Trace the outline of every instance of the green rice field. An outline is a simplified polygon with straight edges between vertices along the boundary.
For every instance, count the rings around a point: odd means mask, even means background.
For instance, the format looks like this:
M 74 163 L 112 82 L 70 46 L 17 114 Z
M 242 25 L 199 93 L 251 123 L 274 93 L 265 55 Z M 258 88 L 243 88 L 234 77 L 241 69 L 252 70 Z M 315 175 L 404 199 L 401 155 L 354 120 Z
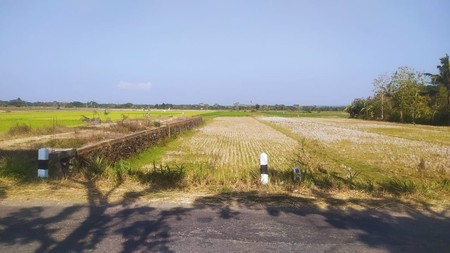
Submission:
M 60 125 L 70 127 L 84 126 L 86 124 L 80 119 L 84 116 L 91 118 L 99 118 L 103 121 L 119 121 L 125 117 L 128 119 L 140 119 L 148 117 L 152 118 L 165 117 L 176 117 L 185 116 L 187 117 L 210 112 L 212 111 L 166 110 L 152 110 L 148 111 L 140 110 L 106 110 L 106 114 L 104 109 L 92 109 L 80 110 L 76 109 L 72 110 L 46 110 L 22 110 L 14 111 L 0 110 L 0 134 L 6 134 L 10 128 L 22 124 L 27 125 L 34 129 L 39 128 L 50 127 L 54 125 Z

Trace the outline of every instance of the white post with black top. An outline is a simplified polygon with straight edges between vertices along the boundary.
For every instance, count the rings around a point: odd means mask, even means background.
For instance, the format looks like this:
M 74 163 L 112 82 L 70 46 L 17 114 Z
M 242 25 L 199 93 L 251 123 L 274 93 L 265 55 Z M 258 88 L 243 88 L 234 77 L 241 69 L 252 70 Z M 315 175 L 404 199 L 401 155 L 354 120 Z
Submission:
M 260 154 L 260 167 L 261 179 L 261 183 L 264 185 L 268 184 L 269 180 L 268 171 L 268 158 L 267 154 L 263 152 L 263 153 Z
M 49 150 L 46 148 L 40 148 L 38 151 L 38 177 L 44 178 L 48 178 L 48 174 L 49 158 Z

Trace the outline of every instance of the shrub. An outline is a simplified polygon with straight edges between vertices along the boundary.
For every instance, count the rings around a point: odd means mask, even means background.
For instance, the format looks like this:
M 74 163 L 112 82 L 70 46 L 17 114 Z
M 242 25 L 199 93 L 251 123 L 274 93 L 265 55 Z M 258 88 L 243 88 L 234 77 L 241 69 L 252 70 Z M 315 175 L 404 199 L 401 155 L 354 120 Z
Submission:
M 124 161 L 119 161 L 112 166 L 108 166 L 105 171 L 106 176 L 111 179 L 111 178 L 116 182 L 122 182 L 125 175 L 131 174 L 131 170 L 132 170 L 129 163 Z
M 31 180 L 35 178 L 37 174 L 37 168 L 35 158 L 36 152 L 21 151 L 3 152 L 0 149 L 0 177 L 2 177 L 19 180 L 20 181 L 27 181 Z
M 31 133 L 32 129 L 31 126 L 24 124 L 16 124 L 16 125 L 12 127 L 8 130 L 8 134 L 12 136 L 28 134 Z
M 375 191 L 375 185 L 373 181 L 374 180 L 367 179 L 361 186 L 360 184 L 360 188 L 362 188 L 365 192 L 372 193 Z
M 160 127 L 161 125 L 162 124 L 158 121 L 154 121 L 153 123 L 154 127 Z
M 101 156 L 98 156 L 94 158 L 86 161 L 85 161 L 81 168 L 82 173 L 85 178 L 90 180 L 94 180 L 94 181 L 99 178 L 106 169 L 110 166 L 105 158 Z

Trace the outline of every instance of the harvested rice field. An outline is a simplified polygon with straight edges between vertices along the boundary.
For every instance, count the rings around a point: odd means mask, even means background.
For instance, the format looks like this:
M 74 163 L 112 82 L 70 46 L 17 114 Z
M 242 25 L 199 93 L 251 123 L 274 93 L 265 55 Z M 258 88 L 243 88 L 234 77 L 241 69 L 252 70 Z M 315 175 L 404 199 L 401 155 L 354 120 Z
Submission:
M 196 134 L 181 144 L 176 151 L 168 152 L 162 161 L 163 163 L 187 161 L 202 164 L 207 164 L 219 169 L 226 169 L 236 172 L 244 168 L 258 168 L 259 164 L 259 157 L 260 153 L 264 152 L 268 154 L 270 162 L 270 167 L 277 168 L 283 168 L 289 165 L 291 156 L 298 146 L 297 141 L 250 117 L 220 117 L 214 119 L 211 123 L 197 130 Z
M 414 125 L 406 125 L 347 119 L 313 118 L 296 118 L 266 117 L 260 119 L 288 130 L 300 139 L 316 143 L 316 147 L 322 147 L 336 162 L 340 162 L 357 170 L 361 170 L 370 175 L 377 173 L 381 176 L 389 176 L 394 175 L 398 176 L 407 175 L 421 170 L 425 170 L 437 172 L 442 171 L 450 172 L 450 127 L 434 127 Z

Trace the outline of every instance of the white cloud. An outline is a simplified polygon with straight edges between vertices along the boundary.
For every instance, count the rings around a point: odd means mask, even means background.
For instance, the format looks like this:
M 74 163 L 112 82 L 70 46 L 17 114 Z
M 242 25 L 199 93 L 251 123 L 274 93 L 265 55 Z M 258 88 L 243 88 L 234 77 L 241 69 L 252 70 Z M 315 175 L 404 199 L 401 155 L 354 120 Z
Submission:
M 117 87 L 122 90 L 142 91 L 148 91 L 152 88 L 152 84 L 151 82 L 147 82 L 133 83 L 124 81 L 120 81 Z

